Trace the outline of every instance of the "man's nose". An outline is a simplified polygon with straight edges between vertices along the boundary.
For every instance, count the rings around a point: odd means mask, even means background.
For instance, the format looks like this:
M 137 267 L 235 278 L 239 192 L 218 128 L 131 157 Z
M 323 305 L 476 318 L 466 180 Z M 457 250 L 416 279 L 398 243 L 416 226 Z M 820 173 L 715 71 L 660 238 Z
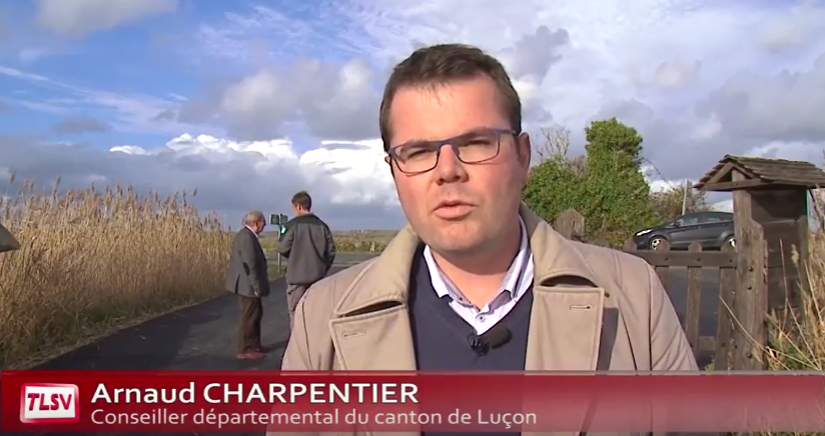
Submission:
M 463 162 L 461 162 L 456 153 L 454 147 L 450 144 L 443 144 L 440 148 L 438 162 L 435 169 L 437 177 L 437 181 L 441 183 L 446 183 L 459 181 L 465 178 L 467 174 L 465 170 Z

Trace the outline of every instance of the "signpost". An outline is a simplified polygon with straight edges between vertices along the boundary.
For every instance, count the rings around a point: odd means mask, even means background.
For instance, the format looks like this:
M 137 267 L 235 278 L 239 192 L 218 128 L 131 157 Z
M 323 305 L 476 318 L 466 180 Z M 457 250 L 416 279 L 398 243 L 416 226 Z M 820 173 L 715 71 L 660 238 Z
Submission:
M 273 225 L 281 227 L 281 226 L 285 226 L 288 221 L 288 216 L 284 214 L 270 214 L 270 224 Z
M 288 221 L 288 216 L 284 214 L 270 214 L 270 225 L 276 226 L 278 230 L 278 240 L 285 234 L 287 229 L 286 225 Z M 281 254 L 276 252 L 276 256 L 277 268 L 280 273 L 281 270 Z

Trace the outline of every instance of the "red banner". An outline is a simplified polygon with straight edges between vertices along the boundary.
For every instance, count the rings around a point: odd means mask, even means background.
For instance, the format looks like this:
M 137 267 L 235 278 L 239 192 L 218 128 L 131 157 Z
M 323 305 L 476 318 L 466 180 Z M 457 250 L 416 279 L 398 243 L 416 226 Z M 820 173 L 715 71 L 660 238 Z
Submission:
M 595 374 L 367 373 L 207 372 L 5 371 L 0 374 L 0 431 L 5 432 L 249 432 L 266 430 L 284 432 L 426 431 L 471 432 L 513 431 L 668 432 L 726 432 L 764 431 L 825 432 L 825 377 L 821 374 L 766 373 L 758 374 Z

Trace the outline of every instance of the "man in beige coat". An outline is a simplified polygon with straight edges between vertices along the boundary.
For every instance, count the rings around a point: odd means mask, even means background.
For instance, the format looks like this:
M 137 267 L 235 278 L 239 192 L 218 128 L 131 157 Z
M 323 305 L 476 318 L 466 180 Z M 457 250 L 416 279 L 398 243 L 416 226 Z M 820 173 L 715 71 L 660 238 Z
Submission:
M 523 131 L 520 99 L 501 63 L 474 47 L 449 44 L 419 49 L 395 68 L 387 84 L 380 112 L 380 126 L 388 163 L 408 223 L 379 257 L 317 282 L 297 307 L 294 328 L 283 361 L 283 370 L 389 370 L 648 371 L 697 371 L 697 365 L 671 302 L 650 266 L 643 259 L 618 251 L 566 240 L 520 202 L 520 192 L 527 181 L 531 155 L 530 137 Z M 511 331 L 507 353 L 447 343 L 449 337 L 481 337 L 500 323 Z M 427 309 L 418 308 L 426 299 Z

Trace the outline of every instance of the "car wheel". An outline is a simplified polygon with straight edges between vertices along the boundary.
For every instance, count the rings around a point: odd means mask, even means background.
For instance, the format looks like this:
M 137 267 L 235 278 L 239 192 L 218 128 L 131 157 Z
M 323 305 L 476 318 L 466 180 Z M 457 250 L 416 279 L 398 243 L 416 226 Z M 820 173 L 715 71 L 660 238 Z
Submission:
M 662 244 L 665 240 L 665 238 L 658 236 L 652 238 L 649 242 L 649 248 L 654 251 L 660 249 L 662 245 Z
M 730 236 L 725 239 L 723 246 L 725 246 L 729 245 L 734 248 L 736 247 L 735 241 L 735 237 L 734 236 Z

